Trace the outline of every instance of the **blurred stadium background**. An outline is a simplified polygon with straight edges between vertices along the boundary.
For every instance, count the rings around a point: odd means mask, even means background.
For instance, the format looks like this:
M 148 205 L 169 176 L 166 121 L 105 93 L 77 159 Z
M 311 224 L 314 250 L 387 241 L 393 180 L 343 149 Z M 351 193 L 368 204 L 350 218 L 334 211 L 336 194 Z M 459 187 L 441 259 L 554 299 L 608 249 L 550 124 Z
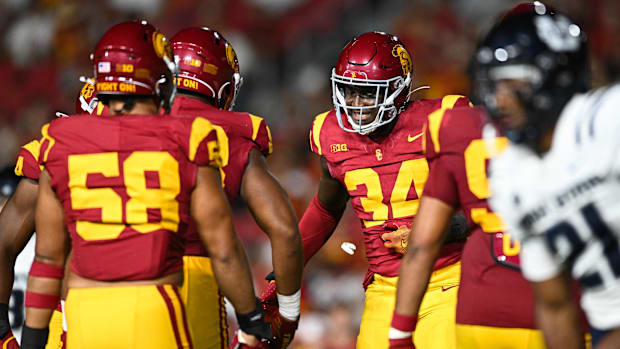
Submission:
M 19 146 L 39 136 L 40 127 L 53 118 L 55 111 L 73 112 L 75 99 L 82 85 L 77 77 L 93 75 L 88 56 L 99 36 L 110 26 L 127 19 L 148 19 L 169 37 L 186 26 L 209 26 L 223 33 L 237 51 L 244 83 L 235 109 L 262 116 L 269 122 L 274 140 L 274 154 L 268 159 L 272 170 L 286 188 L 299 217 L 317 190 L 320 162 L 309 150 L 307 136 L 314 116 L 331 108 L 330 73 L 341 49 L 352 37 L 361 32 L 379 30 L 396 34 L 406 44 L 414 59 L 414 86 L 429 85 L 430 89 L 416 93 L 416 98 L 437 97 L 450 93 L 467 94 L 469 88 L 465 70 L 479 32 L 491 26 L 502 12 L 519 1 L 509 0 L 231 0 L 1 0 L 0 6 L 0 157 L 2 167 L 12 166 Z M 294 341 L 297 348 L 354 348 L 364 296 L 362 282 L 366 267 L 358 220 L 348 211 L 331 240 L 305 269 L 301 324 Z M 592 73 L 593 85 L 598 86 L 617 79 L 620 75 L 620 5 L 617 0 L 558 0 L 546 2 L 568 13 L 584 27 L 591 41 Z M 266 284 L 262 278 L 271 270 L 270 249 L 266 236 L 260 231 L 243 205 L 234 206 L 236 228 L 244 241 L 252 262 L 256 288 L 259 293 Z M 353 257 L 346 254 L 339 247 L 344 240 L 355 243 L 359 248 Z

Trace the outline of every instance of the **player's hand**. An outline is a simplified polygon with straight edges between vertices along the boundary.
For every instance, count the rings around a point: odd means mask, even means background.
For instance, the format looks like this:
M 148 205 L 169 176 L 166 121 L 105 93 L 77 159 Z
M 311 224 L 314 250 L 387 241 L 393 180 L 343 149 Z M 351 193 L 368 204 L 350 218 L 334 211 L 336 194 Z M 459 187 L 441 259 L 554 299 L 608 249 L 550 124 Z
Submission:
M 261 341 L 256 338 L 257 337 L 245 334 L 242 330 L 237 330 L 234 335 L 231 345 L 230 344 L 229 349 L 269 349 L 270 347 L 268 341 L 265 340 Z
M 271 327 L 274 337 L 269 346 L 272 349 L 284 349 L 288 347 L 292 341 L 295 333 L 298 327 L 299 322 L 299 318 L 294 321 L 289 320 L 284 318 L 278 311 L 272 318 L 269 323 Z
M 273 271 L 266 278 L 269 282 L 268 287 L 264 290 L 259 298 L 263 310 L 265 315 L 265 320 L 270 326 L 274 336 L 274 338 L 271 342 L 269 347 L 273 349 L 280 349 L 287 348 L 293 339 L 294 335 L 299 323 L 299 319 L 292 321 L 285 318 L 280 314 L 278 302 L 277 298 L 276 283 L 273 277 Z
M 411 231 L 410 226 L 406 225 L 398 226 L 393 223 L 388 223 L 384 225 L 384 229 L 388 231 L 388 232 L 382 234 L 381 237 L 384 241 L 384 245 L 385 247 L 394 249 L 397 253 L 405 254 L 408 243 L 408 238 Z
M 414 345 L 411 337 L 407 337 L 409 338 L 391 339 L 389 341 L 389 349 L 415 349 L 415 345 Z
M 13 335 L 11 330 L 9 330 L 5 336 L 0 340 L 0 348 L 5 349 L 19 349 L 19 345 L 17 341 Z

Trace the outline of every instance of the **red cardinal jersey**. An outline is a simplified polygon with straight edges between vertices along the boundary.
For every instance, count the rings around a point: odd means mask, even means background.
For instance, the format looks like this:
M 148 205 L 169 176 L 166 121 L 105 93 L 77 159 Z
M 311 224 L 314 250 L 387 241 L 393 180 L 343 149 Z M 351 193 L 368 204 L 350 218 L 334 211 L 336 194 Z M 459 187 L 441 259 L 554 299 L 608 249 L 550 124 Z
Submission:
M 190 196 L 196 181 L 197 166 L 219 164 L 216 133 L 210 122 L 202 118 L 178 118 L 167 115 L 126 115 L 96 118 L 88 116 L 75 116 L 57 119 L 43 127 L 39 161 L 50 174 L 52 187 L 63 205 L 66 225 L 71 236 L 73 253 L 71 269 L 79 275 L 91 279 L 107 281 L 153 279 L 181 269 L 184 245 L 182 235 L 191 220 L 189 210 Z
M 230 203 L 234 202 L 239 195 L 241 183 L 247 164 L 250 150 L 255 148 L 266 156 L 270 155 L 273 149 L 270 131 L 265 121 L 260 117 L 247 113 L 239 113 L 221 110 L 194 98 L 180 96 L 175 99 L 171 114 L 176 115 L 199 115 L 208 119 L 216 130 L 220 148 L 219 152 L 222 160 L 221 174 L 223 188 Z M 187 233 L 186 255 L 199 255 L 206 256 L 206 252 L 192 223 Z
M 519 245 L 511 242 L 509 234 L 503 232 L 504 226 L 498 216 L 491 211 L 487 202 L 490 192 L 486 169 L 492 152 L 498 152 L 509 144 L 505 137 L 482 140 L 482 129 L 486 122 L 486 116 L 482 110 L 477 108 L 455 108 L 444 112 L 429 114 L 426 137 L 426 153 L 430 166 L 430 176 L 425 188 L 424 194 L 442 201 L 456 209 L 462 209 L 465 214 L 472 233 L 465 246 L 462 258 L 462 272 L 457 307 L 457 323 L 499 327 L 528 328 L 535 328 L 533 310 L 533 298 L 529 285 L 518 270 Z
M 440 99 L 435 99 L 415 101 L 404 111 L 400 114 L 390 134 L 381 140 L 376 142 L 367 136 L 344 131 L 339 126 L 335 110 L 318 115 L 315 119 L 310 135 L 310 143 L 312 151 L 326 159 L 331 176 L 341 182 L 350 195 L 352 207 L 361 221 L 367 257 L 370 265 L 368 273 L 378 273 L 385 276 L 397 276 L 402 255 L 393 250 L 385 247 L 381 235 L 385 232 L 384 223 L 393 222 L 399 225 L 410 224 L 412 218 L 417 212 L 420 197 L 428 175 L 428 166 L 423 153 L 424 132 L 423 127 L 427 115 L 433 111 L 447 109 L 457 106 L 466 106 L 470 103 L 465 97 L 450 95 Z M 451 251 L 437 262 L 443 266 L 456 262 L 460 255 L 460 244 L 458 248 L 450 247 Z
M 20 148 L 17 157 L 15 169 L 14 171 L 17 176 L 29 178 L 38 181 L 39 178 L 42 171 L 42 167 L 38 163 L 40 147 L 40 142 L 37 140 L 33 140 Z

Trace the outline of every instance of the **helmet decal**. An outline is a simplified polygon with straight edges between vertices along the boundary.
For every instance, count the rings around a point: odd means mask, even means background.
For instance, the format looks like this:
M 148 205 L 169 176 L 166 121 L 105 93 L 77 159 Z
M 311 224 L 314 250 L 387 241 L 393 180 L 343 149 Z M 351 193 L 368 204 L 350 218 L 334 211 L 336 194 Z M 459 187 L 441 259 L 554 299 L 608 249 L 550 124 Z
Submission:
M 396 44 L 393 48 L 392 51 L 392 55 L 395 57 L 399 58 L 403 71 L 404 75 L 408 74 L 412 72 L 412 66 L 413 66 L 411 57 L 408 51 L 400 44 Z
M 92 97 L 95 91 L 95 87 L 93 84 L 89 83 L 85 83 L 81 90 L 80 95 L 80 97 L 85 97 L 83 98 L 87 100 L 90 99 Z
M 536 27 L 537 33 L 541 40 L 547 44 L 552 50 L 560 52 L 575 51 L 580 48 L 580 35 L 581 31 L 579 27 L 571 22 L 567 17 L 561 15 L 557 15 L 553 17 L 549 16 L 538 16 L 533 20 Z
M 154 31 L 152 35 L 152 39 L 153 45 L 155 52 L 159 58 L 163 58 L 164 56 L 168 56 L 173 61 L 172 50 L 165 37 L 164 34 L 158 31 Z
M 229 43 L 226 43 L 226 56 L 228 64 L 232 67 L 235 73 L 239 73 L 239 66 L 237 57 L 236 53 L 233 48 Z

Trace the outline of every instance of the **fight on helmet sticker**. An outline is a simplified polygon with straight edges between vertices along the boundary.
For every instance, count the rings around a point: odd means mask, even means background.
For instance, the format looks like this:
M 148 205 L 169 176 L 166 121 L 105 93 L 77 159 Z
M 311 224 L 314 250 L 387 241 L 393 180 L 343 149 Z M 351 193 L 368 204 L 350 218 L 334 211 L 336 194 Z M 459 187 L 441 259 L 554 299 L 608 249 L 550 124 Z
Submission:
M 228 64 L 232 67 L 235 73 L 239 73 L 239 66 L 237 56 L 232 46 L 228 43 L 225 44 L 226 48 L 226 56 Z
M 403 74 L 407 75 L 407 74 L 411 73 L 412 69 L 412 61 L 409 52 L 400 44 L 398 44 L 393 47 L 392 51 L 392 55 L 395 57 L 399 58 L 403 70 Z
M 152 39 L 154 50 L 158 57 L 163 58 L 165 55 L 169 57 L 172 62 L 173 57 L 171 48 L 167 41 L 167 40 L 163 33 L 156 31 L 152 35 Z

